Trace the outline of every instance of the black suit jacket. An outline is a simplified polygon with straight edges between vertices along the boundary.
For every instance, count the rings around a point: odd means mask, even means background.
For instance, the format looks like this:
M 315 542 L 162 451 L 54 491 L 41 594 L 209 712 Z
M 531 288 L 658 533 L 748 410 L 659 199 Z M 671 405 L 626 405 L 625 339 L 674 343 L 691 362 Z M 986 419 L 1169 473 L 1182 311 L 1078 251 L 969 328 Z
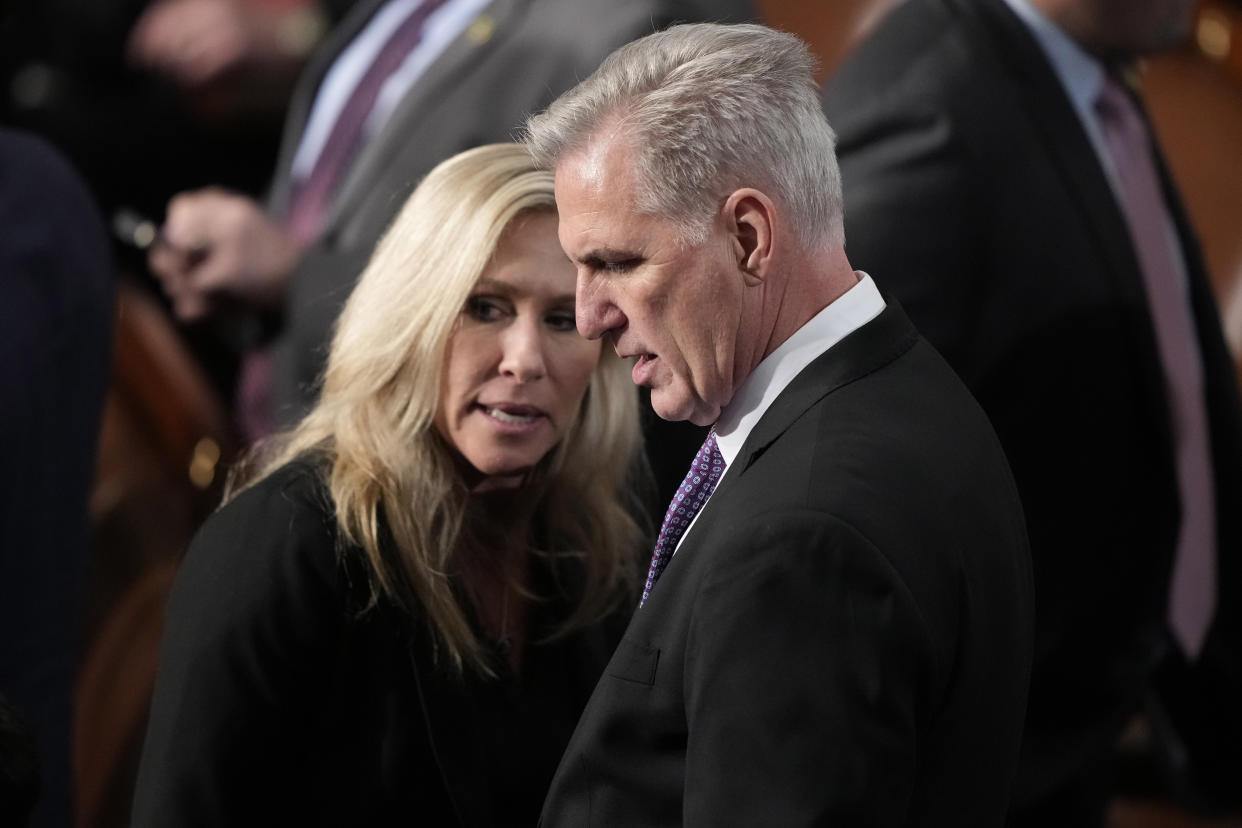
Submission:
M 1019 810 L 1101 771 L 1124 720 L 1137 708 L 1148 675 L 1163 649 L 1168 579 L 1179 520 L 1170 420 L 1143 283 L 1123 215 L 1071 104 L 1035 40 L 1001 0 L 911 0 L 897 8 L 837 71 L 825 90 L 825 110 L 838 133 L 850 258 L 907 308 L 913 321 L 961 375 L 990 416 L 1008 455 L 1026 510 L 1038 595 L 1036 661 L 1016 800 Z M 1166 174 L 1168 204 L 1181 238 L 1205 372 L 1217 487 L 1222 595 L 1208 660 L 1225 659 L 1236 672 L 1236 656 L 1217 645 L 1236 634 L 1237 553 L 1242 537 L 1242 417 L 1235 376 L 1193 234 Z
M 542 825 L 558 828 L 593 826 L 995 826 L 1003 815 L 1016 758 L 1031 655 L 1032 597 L 1026 538 L 1016 490 L 994 433 L 964 387 L 894 305 L 807 366 L 764 414 L 624 636 L 579 723 L 545 803 Z
M 296 462 L 258 483 L 211 517 L 196 537 L 174 584 L 133 809 L 133 826 L 259 826 L 282 825 L 365 826 L 427 825 L 472 828 L 533 824 L 546 787 L 578 715 L 617 638 L 599 627 L 548 643 L 535 643 L 566 615 L 568 596 L 556 593 L 550 581 L 535 582 L 546 600 L 533 616 L 521 683 L 453 677 L 444 664 L 436 665 L 426 628 L 386 602 L 364 613 L 369 591 L 358 548 L 341 545 L 328 496 L 311 467 Z
M 89 560 L 88 498 L 94 476 L 101 415 L 109 376 L 115 280 L 106 232 L 85 185 L 61 154 L 42 140 L 18 131 L 0 129 L 0 430 L 6 443 L 0 468 L 0 690 L 29 723 L 39 749 L 43 795 L 31 822 L 35 828 L 69 825 L 72 811 L 71 755 L 74 681 L 78 663 L 83 583 Z

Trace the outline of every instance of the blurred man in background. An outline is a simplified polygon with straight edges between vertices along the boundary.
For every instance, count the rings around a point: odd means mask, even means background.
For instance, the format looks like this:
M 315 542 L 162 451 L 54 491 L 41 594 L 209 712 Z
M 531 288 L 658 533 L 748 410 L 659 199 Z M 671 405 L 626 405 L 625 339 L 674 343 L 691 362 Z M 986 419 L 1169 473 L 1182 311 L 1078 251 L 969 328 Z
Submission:
M 65 828 L 71 823 L 73 696 L 80 641 L 82 590 L 88 562 L 88 500 L 110 363 L 114 282 L 108 239 L 83 182 L 61 155 L 35 136 L 0 129 L 0 289 L 0 432 L 7 440 L 0 475 L 0 694 L 16 709 L 37 749 L 40 796 L 31 821 L 38 828 Z
M 1242 415 L 1236 378 L 1197 245 L 1132 82 L 1134 60 L 1184 41 L 1193 18 L 1193 0 L 910 0 L 896 9 L 834 75 L 825 91 L 824 105 L 839 133 L 851 257 L 907 308 L 916 325 L 949 360 L 990 414 L 1013 466 L 1029 523 L 1038 597 L 1036 658 L 1011 824 L 1100 826 L 1111 789 L 1111 763 L 1119 734 L 1147 697 L 1156 734 L 1175 737 L 1203 765 L 1215 762 L 1222 781 L 1236 771 L 1239 705 L 1238 553 L 1242 543 Z

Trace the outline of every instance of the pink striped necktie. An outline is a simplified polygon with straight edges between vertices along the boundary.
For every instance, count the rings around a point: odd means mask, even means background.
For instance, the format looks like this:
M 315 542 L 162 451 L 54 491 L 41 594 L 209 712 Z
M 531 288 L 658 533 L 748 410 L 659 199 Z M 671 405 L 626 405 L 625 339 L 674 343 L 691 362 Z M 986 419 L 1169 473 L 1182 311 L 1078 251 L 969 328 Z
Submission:
M 1188 292 L 1176 261 L 1180 253 L 1175 249 L 1148 128 L 1134 101 L 1118 81 L 1107 74 L 1096 107 L 1102 132 L 1115 165 L 1122 204 L 1142 273 L 1164 376 L 1173 431 L 1178 488 L 1181 496 L 1181 520 L 1169 594 L 1169 622 L 1172 630 L 1189 659 L 1198 656 L 1214 614 L 1216 602 L 1216 557 L 1215 498 L 1203 375 Z
M 639 607 L 643 605 L 672 556 L 680 539 L 712 493 L 724 470 L 725 464 L 717 443 L 714 426 L 696 455 L 688 473 L 676 493 L 665 515 L 656 543 Z
M 294 237 L 307 244 L 313 244 L 318 238 L 333 198 L 350 165 L 363 144 L 364 128 L 384 84 L 401 65 L 421 40 L 427 18 L 447 0 L 422 0 L 395 29 L 378 52 L 339 114 L 312 170 L 304 180 L 295 185 L 285 219 L 285 227 Z M 250 350 L 242 357 L 236 393 L 236 417 L 243 436 L 249 443 L 269 434 L 275 429 L 275 414 L 271 386 L 273 369 L 271 350 L 263 345 Z
M 310 173 L 294 187 L 286 219 L 286 226 L 293 235 L 306 243 L 317 239 L 333 197 L 363 142 L 364 128 L 385 83 L 402 64 L 422 38 L 427 19 L 446 0 L 422 0 L 395 29 L 378 52 L 339 113 Z

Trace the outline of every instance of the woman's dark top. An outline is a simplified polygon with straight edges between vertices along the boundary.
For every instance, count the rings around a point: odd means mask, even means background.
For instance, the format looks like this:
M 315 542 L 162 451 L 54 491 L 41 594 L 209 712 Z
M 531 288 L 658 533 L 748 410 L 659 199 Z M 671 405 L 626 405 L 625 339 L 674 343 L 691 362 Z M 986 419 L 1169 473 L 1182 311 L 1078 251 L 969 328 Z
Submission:
M 520 681 L 497 653 L 498 679 L 453 675 L 447 664 L 434 662 L 427 628 L 386 601 L 364 613 L 369 591 L 360 549 L 340 546 L 330 498 L 310 465 L 293 462 L 238 496 L 207 521 L 191 545 L 171 594 L 157 680 L 134 803 L 132 826 L 332 825 L 337 826 L 478 826 L 533 825 L 560 755 L 617 637 L 599 627 L 550 642 L 541 641 L 571 605 L 546 572 L 535 576 L 536 590 L 548 599 L 534 606 Z

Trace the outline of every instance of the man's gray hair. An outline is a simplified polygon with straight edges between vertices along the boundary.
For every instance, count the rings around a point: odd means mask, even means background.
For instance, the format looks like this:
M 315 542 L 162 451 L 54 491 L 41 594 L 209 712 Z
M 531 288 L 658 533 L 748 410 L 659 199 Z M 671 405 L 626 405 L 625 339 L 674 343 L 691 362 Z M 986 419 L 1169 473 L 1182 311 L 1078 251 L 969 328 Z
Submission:
M 725 197 L 739 187 L 752 186 L 775 197 L 791 211 L 798 237 L 804 244 L 843 243 L 841 181 L 835 155 L 835 136 L 822 111 L 815 78 L 816 61 L 805 44 L 795 36 L 758 25 L 691 24 L 677 26 L 633 41 L 610 54 L 593 74 L 527 121 L 525 143 L 539 165 L 552 169 L 567 154 L 586 146 L 605 126 L 614 131 L 631 147 L 639 211 L 675 221 L 687 241 L 701 241 L 713 214 Z

